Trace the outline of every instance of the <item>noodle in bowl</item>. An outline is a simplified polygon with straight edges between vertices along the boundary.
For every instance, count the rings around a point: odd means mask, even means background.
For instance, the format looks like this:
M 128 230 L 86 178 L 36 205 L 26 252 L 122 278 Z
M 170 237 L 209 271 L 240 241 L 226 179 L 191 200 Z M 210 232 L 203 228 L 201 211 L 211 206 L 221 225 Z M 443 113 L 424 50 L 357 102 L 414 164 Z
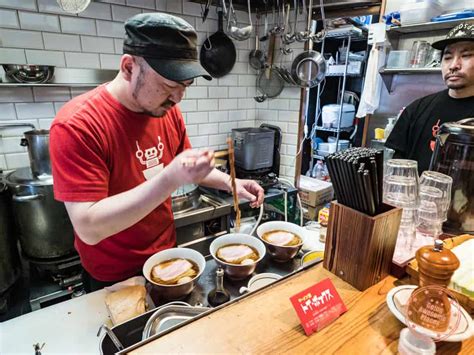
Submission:
M 195 283 L 205 269 L 205 259 L 202 254 L 194 250 L 187 248 L 172 248 L 170 249 L 163 250 L 148 258 L 143 267 L 143 274 L 148 281 L 153 285 L 160 297 L 169 300 L 175 300 L 184 298 L 194 289 Z M 197 267 L 197 274 L 184 280 L 182 283 L 166 284 L 156 282 L 156 278 L 152 275 L 154 267 L 165 263 L 175 259 L 184 259 L 193 265 L 193 267 Z
M 225 273 L 230 279 L 237 280 L 241 280 L 246 278 L 254 272 L 258 263 L 264 258 L 266 251 L 264 244 L 257 238 L 250 235 L 239 233 L 229 234 L 217 238 L 210 244 L 210 253 L 217 263 L 223 268 Z M 243 262 L 238 264 L 226 261 L 218 256 L 219 252 L 223 248 L 237 245 L 249 247 L 259 255 L 251 262 L 244 259 Z
M 265 245 L 271 257 L 278 262 L 285 262 L 290 260 L 295 257 L 303 245 L 306 232 L 304 228 L 292 223 L 280 221 L 272 221 L 261 224 L 256 231 L 258 236 Z M 270 236 L 273 233 L 278 233 L 282 236 L 288 235 L 288 243 L 280 244 L 273 242 Z M 285 239 L 283 238 L 274 238 L 277 239 Z M 291 238 L 292 234 L 294 238 Z

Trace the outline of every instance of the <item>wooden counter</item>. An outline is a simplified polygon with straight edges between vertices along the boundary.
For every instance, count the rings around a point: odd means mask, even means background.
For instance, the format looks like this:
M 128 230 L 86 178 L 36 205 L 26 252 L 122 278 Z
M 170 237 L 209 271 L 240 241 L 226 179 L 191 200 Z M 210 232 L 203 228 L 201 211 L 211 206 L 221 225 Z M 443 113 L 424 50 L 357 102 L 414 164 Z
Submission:
M 261 354 L 263 353 L 320 354 L 393 354 L 397 352 L 399 331 L 404 327 L 391 313 L 385 303 L 386 293 L 396 285 L 396 279 L 390 276 L 374 286 L 363 292 L 358 291 L 326 270 L 320 264 L 308 270 L 232 304 L 180 328 L 133 351 L 132 354 L 159 353 L 245 353 Z M 327 277 L 331 279 L 348 309 L 340 318 L 323 330 L 308 337 L 305 333 L 291 304 L 289 297 Z M 474 337 L 462 343 L 437 343 L 438 353 L 454 354 L 459 353 L 474 354 Z

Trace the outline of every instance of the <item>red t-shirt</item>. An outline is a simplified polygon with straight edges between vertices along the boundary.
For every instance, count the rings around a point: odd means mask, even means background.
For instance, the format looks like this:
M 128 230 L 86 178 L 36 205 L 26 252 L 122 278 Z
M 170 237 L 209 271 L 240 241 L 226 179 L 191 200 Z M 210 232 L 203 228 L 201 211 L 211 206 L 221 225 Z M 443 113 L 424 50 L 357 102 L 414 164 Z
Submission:
M 54 182 L 54 193 L 57 200 L 71 202 L 94 202 L 130 190 L 160 172 L 177 154 L 190 147 L 182 115 L 176 105 L 164 117 L 158 118 L 130 111 L 118 102 L 107 90 L 105 84 L 93 90 L 75 98 L 62 107 L 51 126 L 50 135 L 50 149 Z M 160 250 L 173 247 L 176 241 L 175 230 L 171 205 L 171 198 L 169 198 L 139 222 L 93 246 L 85 244 L 75 233 L 75 246 L 79 253 L 83 267 L 95 278 L 102 281 L 117 281 L 125 279 L 138 273 L 148 257 Z

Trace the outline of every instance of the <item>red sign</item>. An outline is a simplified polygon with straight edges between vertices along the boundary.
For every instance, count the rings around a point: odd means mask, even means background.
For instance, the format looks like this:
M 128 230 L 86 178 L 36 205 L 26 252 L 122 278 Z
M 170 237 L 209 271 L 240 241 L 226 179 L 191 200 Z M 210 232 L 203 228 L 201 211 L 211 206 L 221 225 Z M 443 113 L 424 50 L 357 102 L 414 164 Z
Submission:
M 301 323 L 307 336 L 322 329 L 336 319 L 347 310 L 343 302 L 330 279 L 328 278 L 291 297 L 290 299 L 297 313 Z

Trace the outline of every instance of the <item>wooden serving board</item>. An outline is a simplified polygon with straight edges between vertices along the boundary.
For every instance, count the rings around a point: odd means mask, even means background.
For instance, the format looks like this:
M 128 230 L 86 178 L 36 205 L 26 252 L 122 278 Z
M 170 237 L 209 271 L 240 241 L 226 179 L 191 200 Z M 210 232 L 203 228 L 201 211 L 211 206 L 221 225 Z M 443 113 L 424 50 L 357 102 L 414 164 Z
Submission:
M 450 290 L 455 296 L 460 304 L 464 307 L 466 311 L 470 313 L 471 315 L 474 314 L 474 298 L 472 298 L 455 290 L 451 289 Z M 474 239 L 473 235 L 464 234 L 466 235 L 462 235 L 443 239 L 444 247 L 448 249 L 451 249 L 457 246 L 470 239 Z M 407 266 L 406 271 L 410 276 L 414 284 L 419 284 L 418 264 L 416 259 L 411 260 Z

